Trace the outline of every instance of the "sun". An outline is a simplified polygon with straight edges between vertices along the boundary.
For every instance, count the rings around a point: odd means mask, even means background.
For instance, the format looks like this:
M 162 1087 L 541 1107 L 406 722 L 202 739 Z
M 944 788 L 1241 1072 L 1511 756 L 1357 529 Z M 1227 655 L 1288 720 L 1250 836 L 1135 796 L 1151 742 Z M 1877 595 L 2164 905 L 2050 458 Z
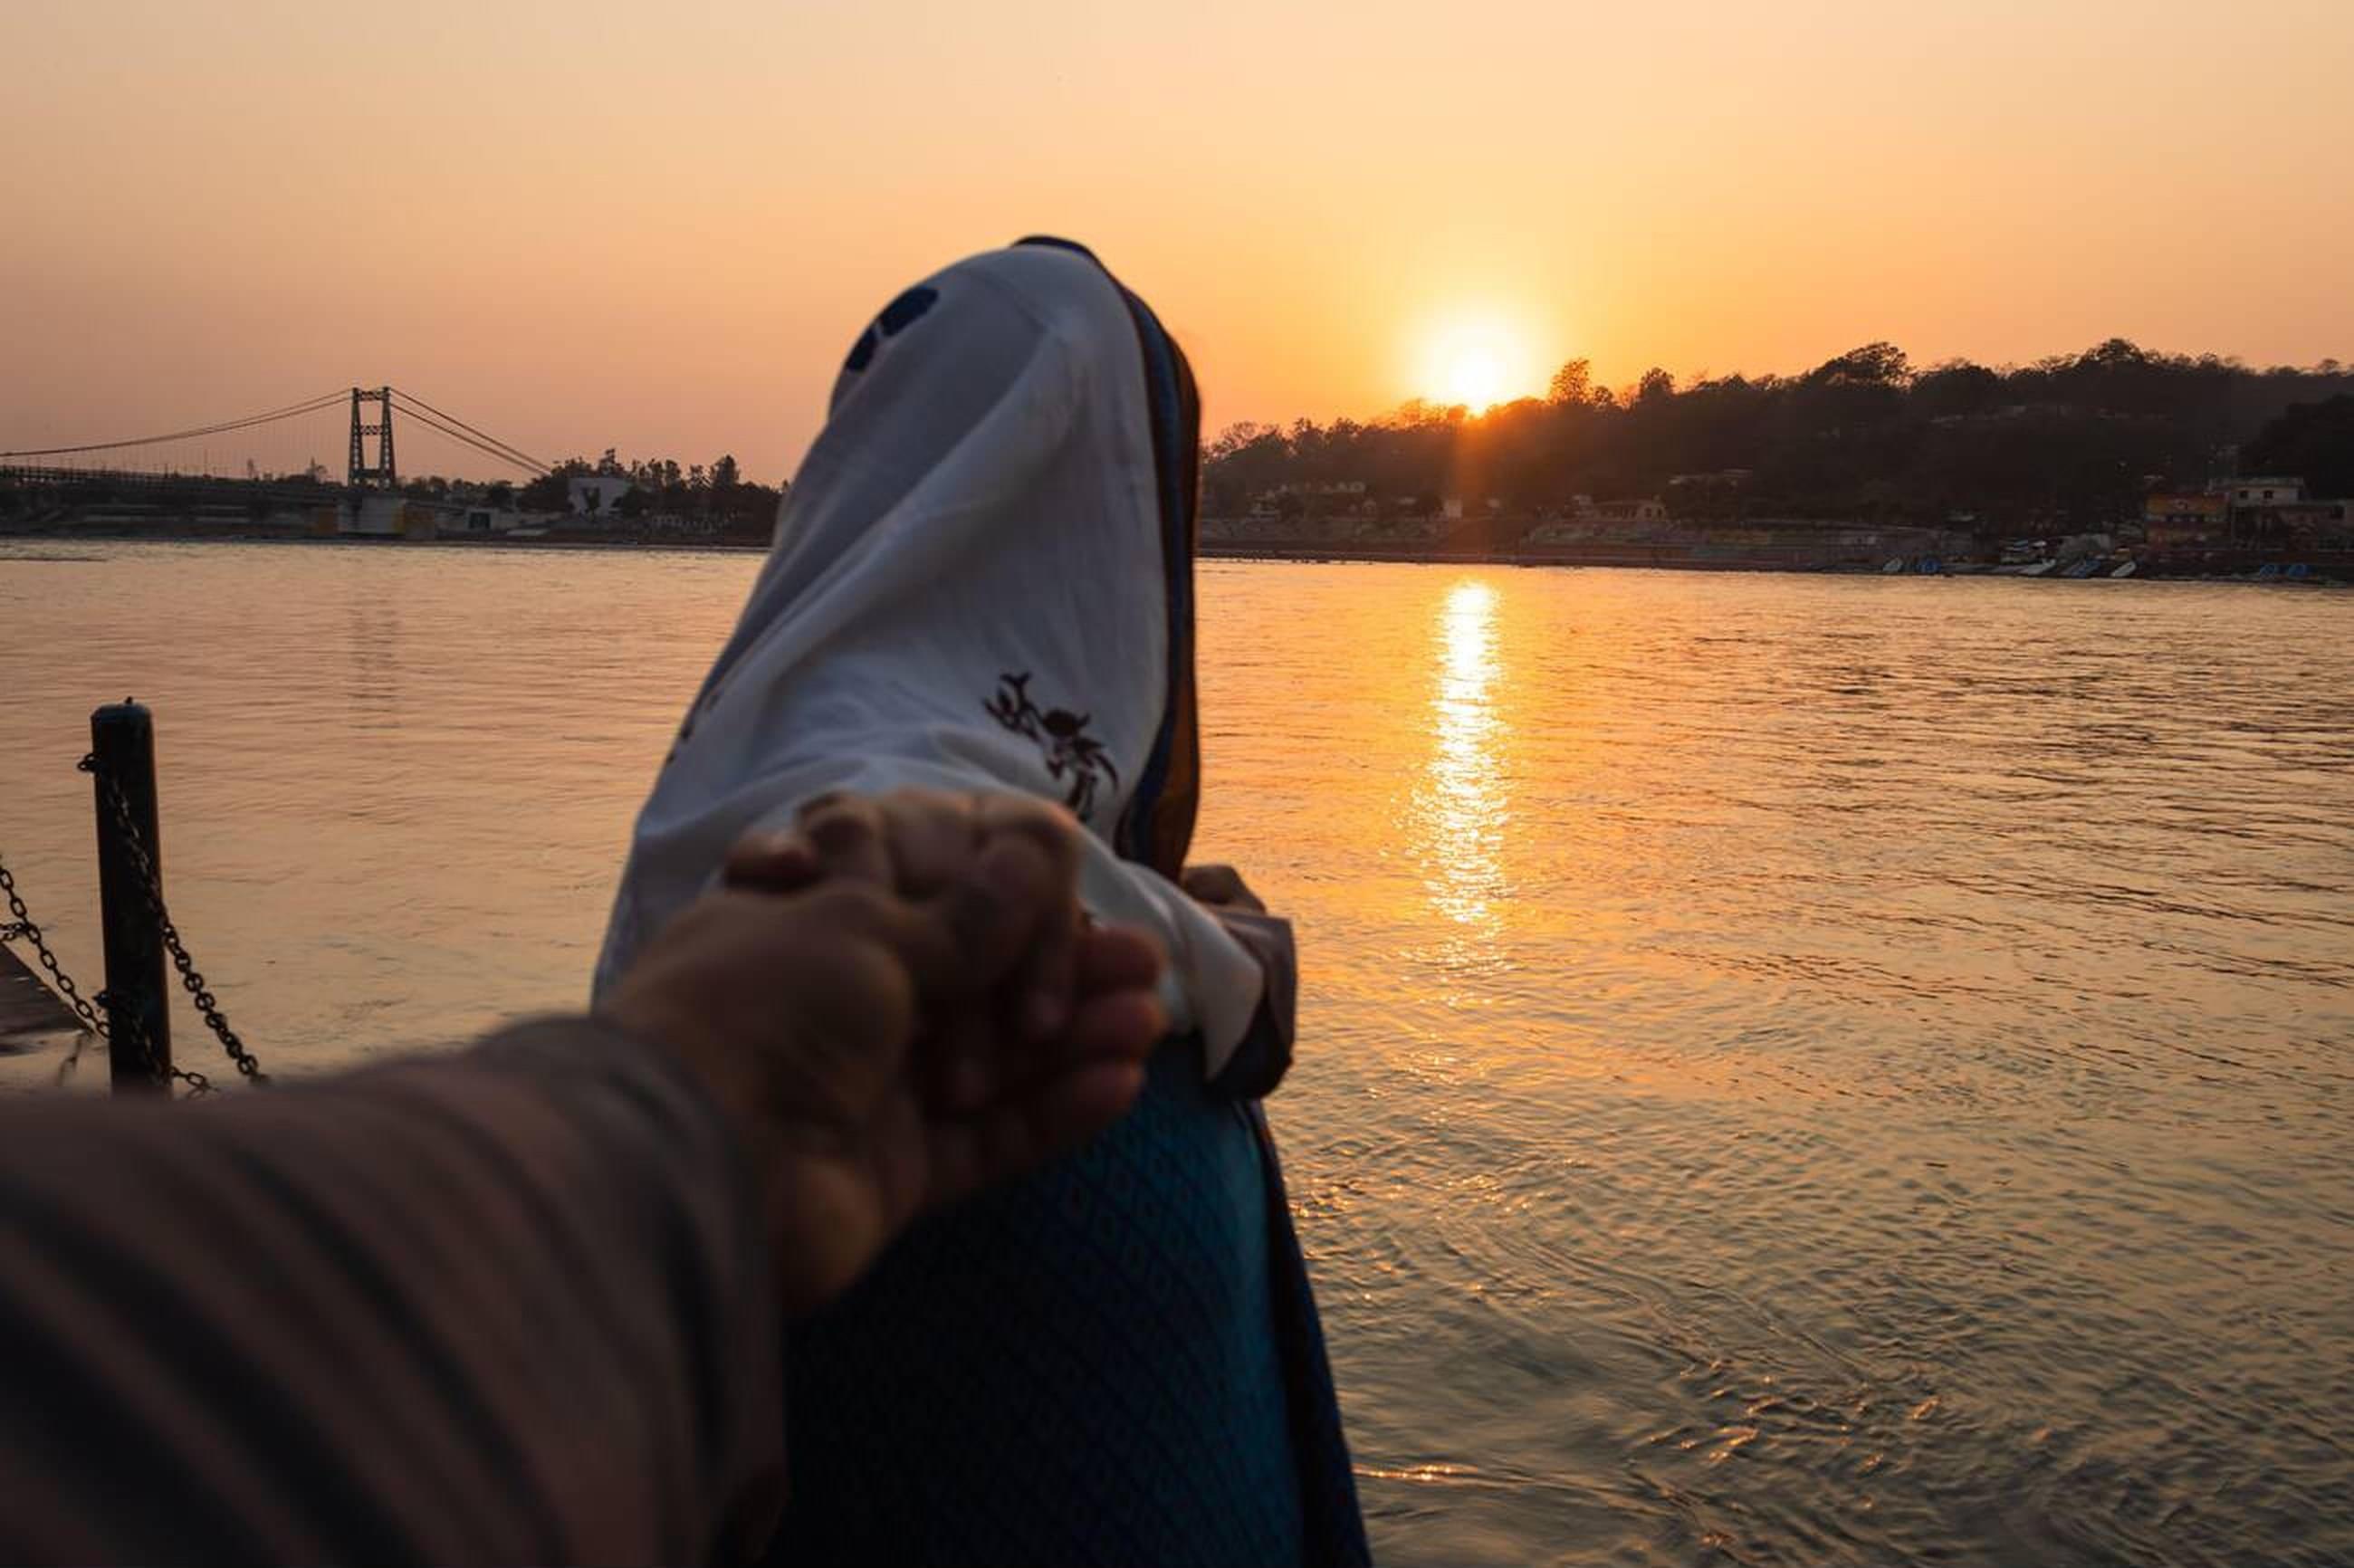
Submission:
M 1483 409 L 1501 398 L 1504 373 L 1500 359 L 1491 348 L 1479 344 L 1469 344 L 1458 349 L 1447 362 L 1442 378 L 1441 395 L 1448 404 L 1463 404 L 1474 409 Z
M 1422 375 L 1418 378 L 1426 397 L 1443 405 L 1463 405 L 1476 413 L 1522 394 L 1528 371 L 1528 355 L 1519 336 L 1499 322 L 1488 320 L 1469 322 L 1459 320 L 1430 334 L 1426 339 Z

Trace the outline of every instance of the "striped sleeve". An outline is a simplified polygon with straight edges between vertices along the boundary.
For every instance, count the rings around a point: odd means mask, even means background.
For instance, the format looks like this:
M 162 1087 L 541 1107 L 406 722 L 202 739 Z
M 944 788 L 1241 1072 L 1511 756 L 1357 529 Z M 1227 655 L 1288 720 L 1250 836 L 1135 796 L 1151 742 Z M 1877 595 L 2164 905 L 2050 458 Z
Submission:
M 716 1111 L 670 1059 L 578 1019 L 514 1026 L 469 1052 L 207 1105 L 24 1104 L 0 1117 L 0 1342 L 9 1363 L 0 1401 L 0 1560 L 14 1562 L 684 1562 L 758 1552 L 783 1495 L 779 1322 L 749 1175 Z

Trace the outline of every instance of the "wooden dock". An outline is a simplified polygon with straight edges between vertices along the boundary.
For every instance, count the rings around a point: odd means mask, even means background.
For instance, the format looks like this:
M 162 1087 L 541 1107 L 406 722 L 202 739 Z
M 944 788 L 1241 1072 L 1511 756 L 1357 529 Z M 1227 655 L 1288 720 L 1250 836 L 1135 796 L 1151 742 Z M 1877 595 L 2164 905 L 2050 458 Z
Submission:
M 0 1054 L 14 1055 L 38 1050 L 62 1035 L 69 1036 L 81 1032 L 81 1022 L 69 1006 L 29 969 L 16 942 L 0 943 Z

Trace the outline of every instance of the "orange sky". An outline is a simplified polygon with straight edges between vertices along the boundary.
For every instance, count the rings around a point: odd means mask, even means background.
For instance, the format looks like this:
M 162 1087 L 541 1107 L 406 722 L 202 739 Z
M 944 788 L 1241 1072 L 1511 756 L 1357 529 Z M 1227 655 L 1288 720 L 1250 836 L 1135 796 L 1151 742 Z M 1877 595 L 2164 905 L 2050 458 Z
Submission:
M 812 433 L 835 364 L 864 320 L 904 281 L 959 255 L 1041 229 L 1085 238 L 1155 304 L 1196 359 L 1212 421 L 1371 413 L 1433 390 L 1433 341 L 1465 322 L 1490 323 L 1532 392 L 1560 359 L 1585 354 L 1614 386 L 1657 362 L 1678 373 L 1795 370 L 1877 336 L 1932 358 L 2028 359 L 2121 333 L 2154 347 L 2233 353 L 2260 363 L 2354 356 L 2354 6 L 2340 0 L 2109 0 L 1578 4 L 841 5 L 546 3 L 8 0 L 0 50 L 12 62 L 0 196 L 0 448 L 137 433 L 281 404 L 351 381 L 397 383 L 546 457 L 607 446 L 695 461 L 732 450 L 758 478 L 787 473 Z M 413 445 L 404 468 L 459 466 Z

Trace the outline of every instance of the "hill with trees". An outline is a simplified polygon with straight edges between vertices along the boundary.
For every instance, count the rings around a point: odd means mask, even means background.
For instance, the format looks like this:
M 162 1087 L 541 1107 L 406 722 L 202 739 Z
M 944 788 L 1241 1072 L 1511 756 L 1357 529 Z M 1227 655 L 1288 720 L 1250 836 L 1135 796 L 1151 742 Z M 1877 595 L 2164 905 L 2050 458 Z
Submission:
M 1598 387 L 1583 359 L 1562 366 L 1547 393 L 1483 411 L 1410 402 L 1383 419 L 1230 426 L 1205 449 L 1204 512 L 1236 516 L 1267 493 L 1289 491 L 1286 510 L 1313 516 L 1331 487 L 1360 482 L 1384 511 L 1413 512 L 1447 494 L 1530 517 L 1564 513 L 1575 499 L 1665 498 L 1678 517 L 1787 517 L 1930 525 L 1966 516 L 1987 525 L 2097 530 L 2135 514 L 2152 485 L 2195 485 L 2234 471 L 2306 471 L 2321 493 L 2353 493 L 2354 370 L 2327 359 L 2310 368 L 2253 369 L 2224 357 L 2159 355 L 2115 338 L 2078 355 L 2000 368 L 1955 359 L 1920 369 L 1893 344 L 1867 344 L 1797 376 L 1702 377 L 1684 387 L 1656 367 L 1620 392 Z

